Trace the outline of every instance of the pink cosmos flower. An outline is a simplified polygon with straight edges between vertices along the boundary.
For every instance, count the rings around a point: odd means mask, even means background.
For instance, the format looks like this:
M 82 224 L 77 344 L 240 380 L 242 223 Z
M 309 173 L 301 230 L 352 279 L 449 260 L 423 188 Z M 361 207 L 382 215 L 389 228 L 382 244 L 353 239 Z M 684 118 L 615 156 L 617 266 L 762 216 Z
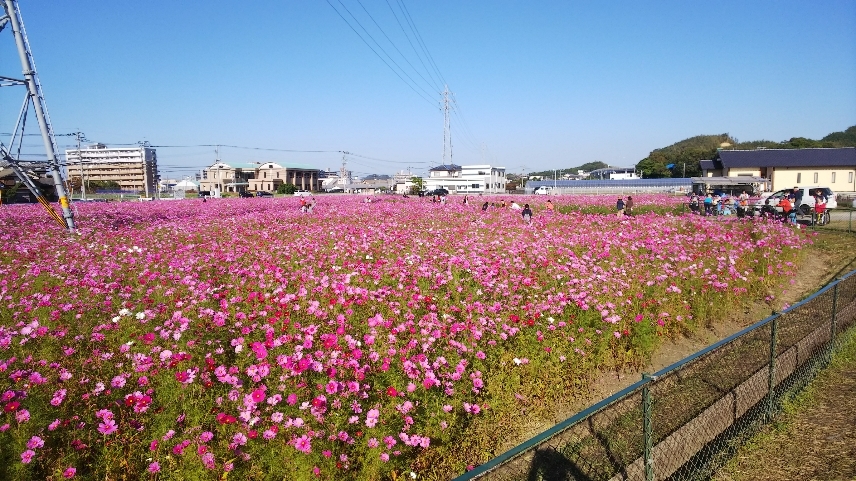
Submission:
M 33 436 L 27 443 L 27 447 L 30 449 L 36 449 L 40 448 L 44 446 L 44 440 L 41 438 L 37 436 Z
M 299 451 L 308 454 L 312 451 L 311 445 L 311 440 L 308 436 L 304 435 L 295 440 L 295 448 Z
M 252 392 L 251 396 L 252 400 L 256 403 L 261 403 L 265 398 L 265 391 L 260 388 L 253 391 Z
M 67 479 L 70 479 L 74 477 L 76 473 L 76 468 L 72 467 L 68 467 L 63 473 L 63 477 Z
M 161 468 L 158 462 L 156 461 L 155 461 L 149 464 L 148 471 L 152 473 L 156 473 L 160 472 Z
M 28 449 L 21 454 L 21 462 L 24 464 L 29 464 L 34 456 L 35 456 L 35 452 L 29 449 Z
M 104 435 L 109 435 L 117 431 L 117 425 L 113 419 L 107 419 L 98 425 L 98 431 Z

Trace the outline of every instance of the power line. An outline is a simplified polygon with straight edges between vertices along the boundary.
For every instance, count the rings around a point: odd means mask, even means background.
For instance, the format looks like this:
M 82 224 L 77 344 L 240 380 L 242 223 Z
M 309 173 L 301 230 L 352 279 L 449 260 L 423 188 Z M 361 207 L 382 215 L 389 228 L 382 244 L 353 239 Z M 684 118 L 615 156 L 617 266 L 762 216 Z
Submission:
M 360 38 L 372 51 L 379 59 L 381 59 L 384 64 L 391 70 L 404 82 L 418 95 L 424 100 L 433 106 L 435 105 L 427 98 L 414 88 L 415 87 L 408 82 L 378 53 L 365 39 L 351 24 L 336 8 L 330 1 L 331 0 L 326 0 L 329 6 L 330 4 L 331 8 L 333 8 L 340 17 Z M 347 8 L 344 9 L 347 11 Z M 360 24 L 361 28 L 363 27 Z M 341 0 L 339 3 L 341 4 Z M 350 14 L 349 10 L 348 13 Z M 386 53 L 385 50 L 384 53 Z
M 443 77 L 439 70 L 422 38 L 411 17 L 403 0 L 396 0 L 400 6 L 405 15 L 405 18 L 408 22 L 414 32 L 418 42 L 425 52 L 430 64 L 434 67 L 438 76 L 443 84 L 448 84 Z
M 341 152 L 346 155 L 353 156 L 365 159 L 391 163 L 402 164 L 426 164 L 429 162 L 407 161 L 408 162 L 400 161 L 393 161 L 375 158 L 349 152 L 345 151 L 346 152 Z
M 419 52 L 414 45 L 406 31 L 400 21 L 397 14 L 389 2 L 389 0 L 385 0 L 390 9 L 397 23 L 401 29 L 405 36 L 407 40 L 426 72 L 432 80 L 436 82 L 432 74 L 430 69 L 424 64 L 422 57 Z M 441 90 L 440 84 L 435 84 L 435 88 L 439 91 Z
M 429 88 L 433 88 L 430 83 L 412 64 L 396 45 L 389 37 L 380 25 L 376 22 L 374 18 L 363 5 L 360 0 L 357 0 L 357 2 L 384 36 L 401 56 L 420 78 L 428 84 Z M 435 93 L 440 94 L 439 89 L 435 89 Z
M 282 149 L 266 148 L 218 144 L 198 144 L 194 145 L 150 145 L 151 148 L 189 148 L 212 147 L 225 147 L 246 150 L 267 151 L 282 152 L 305 153 L 339 153 L 342 151 L 324 150 L 309 150 L 287 149 Z

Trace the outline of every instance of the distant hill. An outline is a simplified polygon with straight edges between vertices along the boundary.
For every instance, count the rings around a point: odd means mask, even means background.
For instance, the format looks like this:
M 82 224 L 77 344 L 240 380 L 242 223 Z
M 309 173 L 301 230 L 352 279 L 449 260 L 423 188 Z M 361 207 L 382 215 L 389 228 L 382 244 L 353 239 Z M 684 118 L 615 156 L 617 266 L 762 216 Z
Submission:
M 842 132 L 834 132 L 819 140 L 814 140 L 802 137 L 796 137 L 786 141 L 780 142 L 761 140 L 739 142 L 728 134 L 712 135 L 700 135 L 686 139 L 666 147 L 653 150 L 646 158 L 641 160 L 635 167 L 645 178 L 682 177 L 700 176 L 702 172 L 699 161 L 714 158 L 717 148 L 750 149 L 755 149 L 760 147 L 786 149 L 827 147 L 825 148 L 846 147 L 856 147 L 856 126 L 852 126 Z
M 598 169 L 608 167 L 608 164 L 598 161 L 590 162 L 577 167 L 543 171 L 528 173 L 529 177 L 535 176 L 552 179 L 554 175 L 558 175 L 560 177 L 565 174 L 572 174 L 576 175 L 579 170 L 587 172 Z

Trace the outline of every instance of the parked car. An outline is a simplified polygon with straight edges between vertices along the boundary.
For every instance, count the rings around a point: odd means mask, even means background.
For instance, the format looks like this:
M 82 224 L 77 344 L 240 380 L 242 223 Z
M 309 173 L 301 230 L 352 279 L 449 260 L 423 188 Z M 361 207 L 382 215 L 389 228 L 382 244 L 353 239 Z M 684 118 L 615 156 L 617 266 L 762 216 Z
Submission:
M 243 191 L 239 193 L 239 197 L 244 198 L 252 198 L 254 197 L 252 193 L 250 192 Z
M 426 196 L 445 196 L 449 194 L 448 190 L 444 188 L 439 188 L 429 191 L 424 194 Z
M 256 191 L 256 197 L 274 197 L 273 193 L 269 192 L 262 191 L 258 191 L 257 193 Z
M 814 194 L 818 189 L 822 190 L 827 199 L 826 209 L 832 209 L 837 208 L 837 195 L 829 187 L 817 186 L 811 186 L 797 189 L 801 192 L 800 204 L 795 207 L 798 213 L 804 215 L 808 215 L 813 211 L 815 204 Z M 782 198 L 788 196 L 794 189 L 785 189 L 773 193 L 767 197 L 763 197 L 754 203 L 753 208 L 756 214 L 760 214 L 765 205 L 776 206 Z M 775 209 L 780 212 L 780 207 Z
M 552 190 L 552 187 L 546 186 L 541 186 L 537 189 L 535 189 L 533 193 L 537 195 L 547 195 L 551 194 Z
M 293 195 L 296 197 L 308 196 L 312 195 L 310 191 L 302 190 L 297 190 Z

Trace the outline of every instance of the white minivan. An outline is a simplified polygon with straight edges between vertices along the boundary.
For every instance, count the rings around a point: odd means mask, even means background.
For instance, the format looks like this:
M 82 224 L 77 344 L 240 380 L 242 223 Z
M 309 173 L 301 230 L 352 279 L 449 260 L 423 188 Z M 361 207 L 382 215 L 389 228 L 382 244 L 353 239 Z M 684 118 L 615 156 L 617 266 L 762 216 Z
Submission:
M 837 208 L 837 196 L 830 188 L 821 186 L 800 187 L 798 190 L 801 195 L 799 205 L 795 206 L 799 214 L 804 215 L 808 215 L 814 210 L 815 202 L 814 195 L 818 190 L 822 190 L 827 199 L 826 209 L 833 209 Z M 759 214 L 765 204 L 775 207 L 782 198 L 788 196 L 793 190 L 792 188 L 778 191 L 765 198 L 763 197 L 754 204 L 755 212 Z
M 537 195 L 548 195 L 552 193 L 552 187 L 546 186 L 541 186 L 536 189 L 535 189 L 533 193 Z

